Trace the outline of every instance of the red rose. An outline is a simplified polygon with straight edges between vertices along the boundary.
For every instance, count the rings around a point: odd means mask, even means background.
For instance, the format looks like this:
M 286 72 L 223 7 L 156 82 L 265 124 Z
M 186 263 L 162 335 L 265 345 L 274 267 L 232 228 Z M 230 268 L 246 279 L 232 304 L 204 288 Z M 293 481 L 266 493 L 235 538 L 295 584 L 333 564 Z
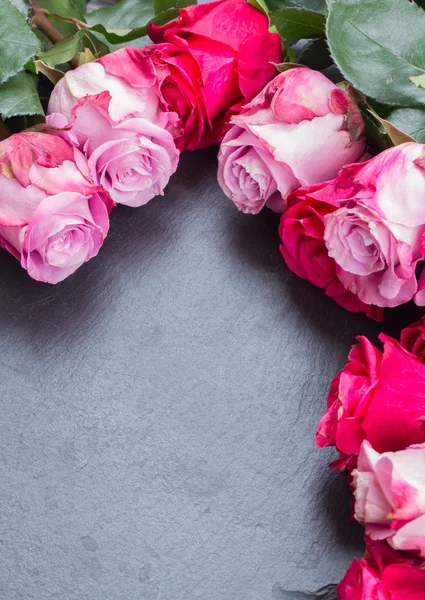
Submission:
M 400 341 L 402 346 L 407 350 L 419 358 L 423 362 L 425 363 L 425 317 L 422 317 L 420 320 L 403 329 L 401 333 L 401 337 Z
M 393 339 L 381 334 L 380 338 L 384 345 L 383 354 L 363 336 L 358 338 L 359 343 L 350 353 L 348 363 L 332 382 L 329 396 L 327 412 L 321 420 L 316 436 L 317 446 L 335 446 L 340 453 L 340 459 L 332 463 L 331 467 L 341 470 L 345 468 L 352 469 L 356 464 L 362 441 L 367 440 L 377 452 L 382 452 L 403 450 L 411 445 L 425 442 L 425 429 L 423 425 L 425 414 L 425 366 L 415 357 L 404 349 Z
M 274 63 L 282 62 L 282 54 L 278 34 L 268 32 L 268 19 L 263 13 L 244 0 L 220 0 L 210 3 L 192 6 L 180 10 L 178 19 L 163 26 L 152 25 L 147 29 L 156 46 L 145 47 L 144 52 L 154 53 L 158 66 L 164 65 L 169 69 L 161 88 L 163 97 L 170 110 L 177 113 L 181 119 L 183 135 L 178 141 L 180 149 L 194 149 L 207 146 L 220 140 L 232 113 L 238 112 L 242 105 L 252 100 L 277 73 Z
M 360 560 L 355 559 L 348 570 L 344 578 L 337 587 L 337 591 L 339 600 L 425 600 L 425 563 L 420 559 L 408 557 L 405 553 L 395 551 L 383 542 L 373 542 L 366 537 L 367 550 L 364 558 Z
M 279 236 L 281 241 L 280 250 L 289 268 L 296 274 L 322 289 L 341 306 L 352 312 L 364 311 L 366 315 L 378 321 L 383 319 L 382 309 L 372 305 L 368 305 L 359 300 L 356 295 L 345 289 L 336 274 L 335 261 L 329 256 L 324 239 L 324 226 L 325 216 L 338 209 L 338 205 L 329 196 L 329 191 L 331 187 L 328 183 L 324 183 L 299 189 L 289 196 L 289 208 L 282 216 L 279 229 Z

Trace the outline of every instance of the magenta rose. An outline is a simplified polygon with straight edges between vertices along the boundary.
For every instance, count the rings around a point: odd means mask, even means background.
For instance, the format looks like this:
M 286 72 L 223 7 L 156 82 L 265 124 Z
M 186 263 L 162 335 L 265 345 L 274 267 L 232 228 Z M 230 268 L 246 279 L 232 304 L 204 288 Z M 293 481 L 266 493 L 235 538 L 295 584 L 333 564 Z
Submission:
M 357 468 L 352 472 L 355 501 L 355 518 L 366 526 L 366 532 L 373 540 L 387 540 L 393 548 L 400 550 L 417 551 L 425 558 L 425 444 L 413 446 L 397 452 L 380 453 L 375 451 L 369 442 L 364 441 L 361 447 Z
M 335 262 L 329 255 L 323 238 L 325 217 L 339 207 L 326 197 L 328 184 L 324 183 L 308 188 L 301 188 L 289 196 L 289 209 L 282 214 L 279 228 L 280 246 L 281 253 L 290 269 L 299 276 L 314 284 L 322 289 L 341 306 L 353 312 L 363 311 L 370 317 L 378 321 L 383 319 L 382 309 L 363 303 L 352 293 L 344 288 L 337 276 Z
M 49 283 L 58 283 L 74 272 L 81 265 L 97 255 L 109 228 L 109 213 L 113 204 L 108 194 L 90 180 L 86 160 L 81 153 L 59 137 L 44 133 L 29 132 L 14 135 L 0 143 L 0 244 L 18 259 L 31 277 L 37 280 Z
M 150 26 L 147 30 L 155 45 L 144 48 L 142 52 L 153 55 L 157 65 L 167 68 L 168 73 L 161 85 L 162 98 L 172 112 L 179 114 L 183 135 L 176 142 L 181 150 L 205 147 L 220 140 L 228 125 L 229 118 L 256 95 L 276 73 L 275 63 L 282 62 L 282 53 L 278 33 L 270 33 L 268 17 L 245 0 L 218 0 L 214 2 L 191 6 L 180 10 L 178 19 L 163 26 Z
M 405 449 L 412 445 L 425 443 L 425 366 L 414 356 L 405 350 L 393 339 L 381 334 L 380 338 L 384 345 L 384 352 L 380 351 L 364 337 L 358 337 L 359 344 L 350 352 L 348 363 L 336 377 L 332 383 L 328 399 L 327 411 L 320 421 L 315 441 L 319 447 L 335 446 L 341 457 L 330 466 L 336 469 L 355 468 L 362 443 L 367 440 L 377 452 L 394 452 Z
M 320 183 L 335 177 L 342 166 L 348 163 L 360 160 L 365 151 L 364 124 L 358 108 L 343 90 L 338 88 L 320 72 L 304 68 L 294 68 L 278 75 L 253 101 L 246 105 L 240 114 L 232 118 L 232 126 L 221 144 L 219 155 L 218 181 L 224 192 L 243 213 L 257 214 L 265 205 L 278 212 L 286 210 L 288 194 L 301 186 Z
M 87 158 L 91 177 L 109 193 L 114 202 L 134 207 L 143 205 L 157 195 L 162 195 L 171 175 L 175 172 L 178 164 L 179 154 L 171 133 L 165 129 L 168 119 L 166 114 L 159 112 L 155 123 L 140 117 L 129 117 L 119 122 L 111 120 L 109 108 L 112 99 L 109 92 L 103 92 L 96 96 L 88 96 L 79 101 L 72 109 L 72 119 L 69 123 L 61 114 L 54 113 L 47 117 L 47 123 L 64 128 L 71 124 L 72 129 L 64 129 L 62 134 L 72 143 L 82 150 Z
M 337 587 L 338 600 L 423 600 L 425 592 L 425 563 L 421 560 L 393 550 L 383 542 L 374 542 L 366 537 L 367 550 L 364 558 L 360 560 L 355 559 L 351 565 L 344 578 Z
M 352 165 L 343 169 L 333 184 L 333 202 L 340 202 L 340 208 L 325 218 L 324 238 L 329 254 L 335 261 L 338 278 L 345 287 L 365 303 L 385 307 L 398 306 L 414 298 L 418 288 L 415 267 L 423 260 L 421 242 L 425 229 L 425 204 L 422 200 L 425 195 L 425 172 L 422 165 L 422 159 L 425 149 L 423 144 L 407 143 L 383 152 L 366 163 Z

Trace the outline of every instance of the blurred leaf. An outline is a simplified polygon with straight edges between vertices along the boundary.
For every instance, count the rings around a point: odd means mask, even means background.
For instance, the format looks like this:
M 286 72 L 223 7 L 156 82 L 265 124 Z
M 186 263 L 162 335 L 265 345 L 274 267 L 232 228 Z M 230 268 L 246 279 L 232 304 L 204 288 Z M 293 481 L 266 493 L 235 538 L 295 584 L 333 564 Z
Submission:
M 157 15 L 170 9 L 177 9 L 175 10 L 197 4 L 197 0 L 154 0 L 154 10 L 156 15 Z
M 50 12 L 50 13 L 58 15 L 62 17 L 72 17 L 84 22 L 86 21 L 86 17 L 80 9 L 76 0 L 38 0 L 39 5 Z M 62 21 L 55 19 L 54 22 L 54 26 L 59 30 L 62 35 L 66 36 L 74 34 L 77 30 L 76 26 L 71 23 Z
M 322 14 L 312 11 L 288 8 L 284 8 L 269 14 L 271 22 L 275 25 L 279 33 L 284 39 L 293 41 L 306 38 L 320 37 L 324 35 L 326 19 Z
M 37 90 L 37 77 L 34 75 L 25 71 L 22 71 L 0 86 L 0 113 L 5 118 L 23 115 L 40 115 L 44 114 Z
M 298 57 L 298 62 L 310 68 L 321 71 L 334 64 L 325 39 L 316 39 L 308 42 L 301 51 Z
M 326 4 L 326 0 L 268 0 L 268 5 L 271 10 L 277 10 L 283 8 L 292 8 L 309 10 L 321 13 L 321 14 L 326 15 L 327 13 Z
M 420 143 L 425 143 L 425 110 L 417 109 L 400 108 L 390 113 L 387 120 Z
M 425 12 L 409 0 L 332 0 L 328 2 L 329 14 L 327 25 L 328 43 L 335 62 L 346 78 L 359 90 L 382 103 L 399 106 L 422 106 L 425 102 L 425 92 L 414 85 L 410 78 L 425 74 L 425 54 L 423 50 L 425 26 Z
M 30 10 L 30 4 L 29 0 L 11 0 L 9 1 L 27 18 Z
M 78 53 L 82 50 L 82 40 L 84 32 L 80 31 L 73 35 L 67 36 L 53 46 L 47 51 L 38 53 L 37 58 L 50 67 L 54 67 L 58 65 L 63 64 L 71 60 Z
M 86 14 L 87 5 L 86 0 L 73 0 L 74 5 L 75 5 L 80 12 L 81 14 L 85 16 Z
M 3 83 L 21 71 L 25 63 L 28 62 L 41 47 L 41 43 L 30 27 L 26 19 L 20 11 L 8 0 L 0 0 L 0 83 Z

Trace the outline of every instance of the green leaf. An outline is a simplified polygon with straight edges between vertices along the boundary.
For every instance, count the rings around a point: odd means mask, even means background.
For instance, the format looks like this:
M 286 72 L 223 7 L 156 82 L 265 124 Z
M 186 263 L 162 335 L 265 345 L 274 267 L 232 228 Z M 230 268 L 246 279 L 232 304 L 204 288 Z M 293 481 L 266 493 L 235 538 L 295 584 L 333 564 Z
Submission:
M 380 117 L 374 111 L 370 111 L 371 113 L 378 121 L 383 127 L 385 131 L 388 135 L 391 141 L 395 145 L 399 145 L 408 142 L 414 142 L 415 140 L 410 136 L 397 127 L 389 121 Z
M 93 31 L 102 34 L 109 43 L 114 45 L 127 43 L 136 39 L 141 38 L 147 35 L 147 30 L 146 26 L 141 27 L 133 29 L 121 29 L 123 30 L 115 29 L 107 29 L 102 25 L 96 25 L 91 27 L 91 31 Z
M 404 106 L 419 106 L 425 104 L 425 92 L 414 85 L 410 79 L 425 73 L 424 37 L 425 31 L 425 12 L 409 0 L 328 0 L 329 15 L 327 23 L 327 37 L 333 58 L 342 73 L 356 87 L 369 96 L 385 104 Z
M 156 15 L 171 9 L 179 10 L 178 9 L 197 4 L 197 0 L 154 0 L 154 10 Z
M 40 60 L 29 61 L 25 66 L 26 69 L 35 74 L 41 73 L 45 76 L 55 85 L 64 77 L 65 73 L 62 71 L 49 66 Z
M 87 15 L 87 21 L 89 25 L 94 26 L 100 25 L 109 30 L 115 30 L 120 29 L 128 30 L 140 27 L 155 17 L 152 2 L 137 0 L 120 0 L 115 4 L 108 7 L 98 9 L 92 12 Z M 132 43 L 132 46 L 144 46 L 149 43 L 148 37 L 143 37 Z M 122 42 L 115 45 L 110 46 L 111 52 L 129 44 Z
M 79 6 L 75 0 L 38 0 L 39 5 L 53 14 L 63 17 L 72 17 L 85 22 L 86 18 L 79 8 Z M 54 26 L 65 36 L 71 35 L 77 32 L 74 24 L 54 19 Z
M 326 42 L 324 39 L 316 39 L 308 42 L 301 51 L 298 57 L 298 62 L 310 68 L 321 71 L 327 68 L 333 64 L 333 61 Z
M 27 18 L 29 13 L 30 7 L 30 5 L 29 0 L 10 0 L 11 3 Z
M 324 35 L 326 19 L 323 15 L 313 11 L 288 8 L 284 8 L 269 14 L 271 22 L 275 25 L 279 33 L 284 39 L 293 41 L 306 38 L 320 37 Z
M 85 16 L 86 15 L 86 11 L 87 5 L 86 0 L 73 0 L 73 2 L 76 7 L 80 12 L 81 14 Z
M 46 52 L 38 52 L 37 58 L 50 67 L 63 64 L 71 60 L 76 54 L 82 50 L 82 38 L 84 33 L 80 31 L 73 35 L 65 37 Z
M 326 4 L 326 0 L 268 0 L 268 5 L 271 10 L 277 10 L 283 8 L 292 8 L 308 10 L 314 11 L 326 15 L 327 13 Z
M 387 119 L 389 121 L 399 129 L 413 138 L 420 143 L 425 143 L 425 110 L 417 109 L 408 109 L 400 108 L 402 109 L 397 109 L 390 113 Z
M 17 74 L 23 67 L 26 62 L 28 62 L 40 48 L 40 41 L 32 31 L 26 19 L 20 11 L 8 0 L 0 0 L 0 83 L 4 82 L 11 77 Z
M 118 12 L 117 8 L 120 2 L 113 7 L 106 9 L 100 9 L 88 15 L 89 24 L 91 25 L 91 31 L 101 34 L 112 45 L 111 50 L 128 44 L 129 41 L 139 40 L 140 43 L 133 44 L 141 47 L 150 42 L 147 37 L 147 26 L 153 23 L 160 25 L 164 24 L 175 18 L 178 14 L 177 10 L 172 8 L 153 16 L 148 21 L 144 26 L 139 26 L 135 28 L 129 27 L 125 29 L 120 27 L 126 24 L 126 18 L 121 19 L 119 15 L 125 3 L 126 7 L 126 11 L 131 10 L 130 5 L 135 0 L 124 0 L 124 1 Z M 100 11 L 111 11 L 115 8 L 112 19 L 110 12 L 106 13 L 102 13 L 101 17 L 105 17 L 105 21 L 109 24 L 99 24 L 95 22 L 99 15 Z M 134 12 L 132 16 L 128 15 L 127 22 L 134 22 Z M 120 29 L 109 25 L 111 23 L 119 23 Z M 144 20 L 137 19 L 138 25 Z
M 22 71 L 0 86 L 0 114 L 5 118 L 24 115 L 40 115 L 44 114 L 37 90 L 37 77 L 30 73 Z
M 96 56 L 96 58 L 103 56 L 109 53 L 110 51 L 109 47 L 99 39 L 95 34 L 86 30 L 82 39 L 83 49 L 86 48 Z

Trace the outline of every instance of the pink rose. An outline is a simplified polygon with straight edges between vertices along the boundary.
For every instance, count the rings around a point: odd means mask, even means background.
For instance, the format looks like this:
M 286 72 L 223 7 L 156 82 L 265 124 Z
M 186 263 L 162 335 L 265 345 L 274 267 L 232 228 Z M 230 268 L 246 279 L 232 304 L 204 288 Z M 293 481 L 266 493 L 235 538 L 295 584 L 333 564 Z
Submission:
M 344 578 L 337 587 L 338 600 L 423 600 L 425 596 L 425 563 L 419 559 L 413 558 L 392 549 L 383 542 L 374 542 L 366 538 L 367 551 L 364 558 L 360 560 L 354 560 Z
M 365 152 L 364 126 L 360 111 L 343 90 L 339 89 L 320 72 L 304 68 L 294 68 L 278 75 L 253 101 L 246 105 L 240 114 L 232 118 L 232 126 L 222 142 L 219 154 L 218 181 L 224 192 L 242 212 L 256 214 L 265 206 L 282 213 L 286 208 L 289 193 L 301 186 L 319 183 L 335 177 L 341 167 L 346 164 L 360 159 Z
M 400 342 L 403 347 L 410 352 L 419 358 L 425 364 L 425 317 L 422 317 L 420 320 L 403 329 L 401 333 Z
M 48 107 L 48 113 L 62 113 L 70 123 L 73 119 L 72 109 L 78 104 L 80 100 L 89 96 L 96 96 L 104 91 L 109 92 L 110 98 L 108 109 L 110 118 L 115 122 L 119 122 L 128 117 L 138 116 L 155 123 L 159 116 L 163 122 L 162 113 L 166 112 L 165 107 L 161 105 L 161 100 L 159 88 L 167 70 L 154 64 L 154 60 L 140 49 L 128 47 L 107 55 L 95 61 L 84 64 L 73 70 L 68 71 L 55 87 L 52 92 Z M 176 119 L 176 116 L 171 113 L 167 115 L 171 128 Z
M 359 344 L 350 352 L 348 363 L 336 377 L 332 383 L 328 399 L 327 411 L 320 421 L 315 441 L 319 447 L 335 446 L 340 454 L 340 459 L 332 463 L 331 467 L 341 470 L 345 468 L 351 469 L 356 465 L 362 442 L 366 439 L 376 451 L 383 452 L 403 450 L 411 445 L 425 443 L 425 427 L 423 426 L 425 414 L 425 366 L 415 357 L 405 350 L 393 339 L 381 334 L 380 338 L 384 345 L 383 354 L 364 337 L 358 337 Z
M 171 175 L 175 172 L 178 164 L 179 156 L 171 133 L 165 129 L 168 119 L 166 114 L 159 112 L 155 123 L 140 117 L 129 117 L 119 122 L 112 120 L 110 114 L 111 97 L 109 92 L 103 92 L 99 95 L 85 97 L 72 108 L 72 118 L 69 123 L 61 114 L 54 113 L 47 117 L 47 122 L 58 127 L 72 126 L 72 130 L 64 130 L 63 135 L 83 151 L 87 158 L 91 178 L 105 189 L 116 203 L 135 207 L 143 205 L 157 195 L 162 195 Z
M 279 228 L 279 236 L 281 241 L 280 250 L 288 266 L 294 273 L 326 291 L 326 294 L 348 310 L 355 312 L 364 311 L 368 316 L 377 320 L 383 320 L 382 309 L 362 303 L 356 296 L 344 288 L 336 274 L 335 261 L 329 257 L 323 237 L 325 216 L 338 208 L 327 200 L 326 195 L 328 184 L 319 184 L 308 188 L 300 188 L 289 197 L 289 208 L 282 216 Z
M 58 283 L 74 272 L 82 264 L 97 255 L 109 228 L 109 213 L 113 204 L 109 196 L 89 179 L 87 164 L 83 155 L 59 137 L 44 133 L 29 132 L 14 135 L 0 143 L 0 244 L 16 257 L 32 278 L 49 283 Z
M 178 19 L 161 27 L 152 25 L 147 29 L 155 45 L 143 49 L 144 53 L 153 53 L 158 66 L 167 66 L 168 73 L 161 86 L 162 97 L 170 109 L 179 115 L 184 135 L 176 142 L 181 150 L 204 147 L 220 140 L 225 132 L 230 116 L 253 98 L 276 73 L 275 63 L 282 62 L 282 53 L 277 33 L 269 33 L 269 24 L 266 16 L 245 0 L 219 0 L 200 5 L 191 6 L 180 10 Z
M 368 441 L 364 441 L 361 447 L 357 468 L 352 474 L 355 499 L 355 518 L 366 526 L 366 533 L 374 540 L 387 540 L 393 548 L 400 550 L 419 551 L 425 558 L 425 444 L 415 446 L 396 452 L 377 453 Z
M 343 285 L 365 303 L 385 307 L 397 306 L 414 298 L 418 287 L 415 271 L 418 262 L 423 260 L 421 245 L 421 239 L 425 232 L 425 204 L 422 200 L 425 196 L 425 174 L 422 164 L 425 145 L 413 143 L 407 143 L 387 150 L 363 164 L 355 164 L 343 169 L 333 184 L 333 202 L 340 202 L 341 207 L 325 218 L 324 238 L 329 254 L 337 263 L 337 275 Z

